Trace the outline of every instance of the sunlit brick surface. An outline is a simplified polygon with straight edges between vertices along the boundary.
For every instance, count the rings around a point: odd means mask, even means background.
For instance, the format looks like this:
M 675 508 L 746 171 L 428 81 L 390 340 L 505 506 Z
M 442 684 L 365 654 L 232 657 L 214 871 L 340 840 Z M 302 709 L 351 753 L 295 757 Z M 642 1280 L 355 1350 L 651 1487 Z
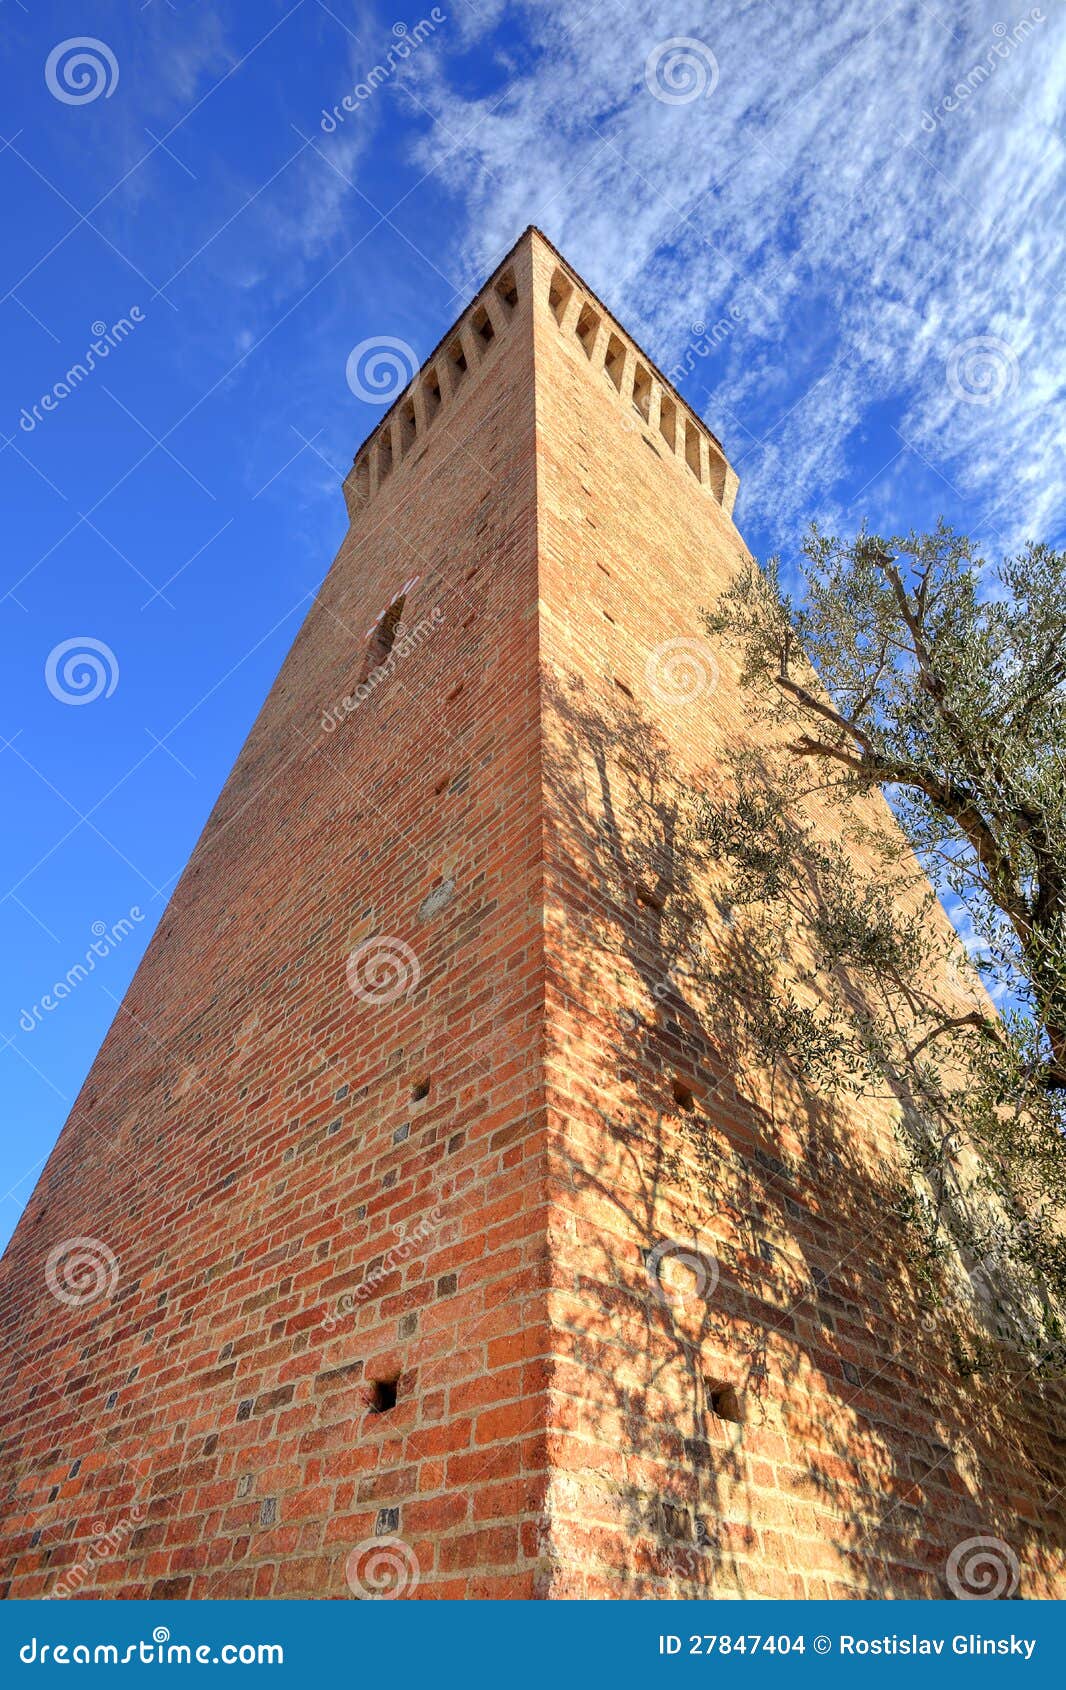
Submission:
M 1008 1385 L 960 1378 L 938 1325 L 922 1325 L 902 1227 L 884 1213 L 902 1174 L 890 1103 L 815 1110 L 778 1077 L 736 1071 L 664 942 L 663 905 L 690 894 L 714 914 L 710 887 L 688 879 L 681 824 L 684 787 L 755 731 L 739 694 L 737 653 L 702 645 L 699 619 L 744 555 L 730 516 L 736 481 L 719 446 L 544 240 L 529 233 L 460 323 L 461 375 L 445 343 L 361 453 L 345 487 L 353 526 L 220 799 L 0 1269 L 4 1365 L 0 1575 L 10 1596 L 322 1596 L 374 1595 L 365 1558 L 382 1539 L 407 1596 L 948 1595 L 948 1558 L 972 1537 L 996 1537 L 1017 1557 L 1023 1596 L 1063 1593 L 1062 1391 L 1021 1376 Z M 390 606 L 405 593 L 390 671 L 346 709 Z M 75 1238 L 94 1242 L 97 1279 L 82 1299 L 53 1252 Z

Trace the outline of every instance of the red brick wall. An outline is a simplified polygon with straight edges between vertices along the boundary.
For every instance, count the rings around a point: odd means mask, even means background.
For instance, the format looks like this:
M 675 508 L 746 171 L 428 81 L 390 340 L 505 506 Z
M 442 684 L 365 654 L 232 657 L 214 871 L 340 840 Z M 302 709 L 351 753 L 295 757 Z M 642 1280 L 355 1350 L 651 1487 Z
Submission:
M 917 1299 L 903 1223 L 885 1213 L 905 1177 L 890 1104 L 814 1107 L 779 1077 L 739 1072 L 691 981 L 671 977 L 670 913 L 688 897 L 713 915 L 712 943 L 727 954 L 732 937 L 683 845 L 686 788 L 719 785 L 728 752 L 771 732 L 745 713 L 737 650 L 703 640 L 699 609 L 715 603 L 746 553 L 731 520 L 657 428 L 656 405 L 644 424 L 631 404 L 633 344 L 618 392 L 602 368 L 606 325 L 590 358 L 575 332 L 579 298 L 560 324 L 544 309 L 556 256 L 537 246 L 537 427 L 547 835 L 547 1075 L 551 1180 L 553 1376 L 548 1430 L 553 1595 L 937 1596 L 949 1593 L 948 1557 L 976 1536 L 998 1537 L 1018 1560 L 1023 1595 L 1065 1592 L 1063 1390 L 1032 1379 L 963 1380 L 951 1362 L 947 1322 L 931 1322 Z M 733 1388 L 742 1424 L 713 1412 L 711 1390 Z M 674 1101 L 675 1077 L 696 1089 L 693 1111 Z M 866 819 L 893 826 L 880 801 Z
M 546 1231 L 543 1188 L 541 859 L 531 307 L 527 275 L 490 348 L 467 335 L 471 369 L 434 418 L 355 522 L 236 765 L 8 1250 L 0 1279 L 4 1420 L 0 1577 L 9 1595 L 346 1596 L 349 1553 L 375 1537 L 403 1539 L 398 1566 L 419 1565 L 419 1595 L 531 1595 L 539 1562 L 544 1453 Z M 385 681 L 328 733 L 321 720 L 359 681 L 371 624 L 413 576 L 402 621 L 421 635 Z M 118 1262 L 114 1293 L 74 1307 L 48 1294 L 44 1269 L 53 1246 L 82 1235 L 101 1242 Z M 401 941 L 399 995 L 381 1003 L 354 996 L 345 976 L 349 953 L 380 936 Z M 399 1374 L 396 1407 L 383 1415 L 367 1411 L 370 1382 Z M 363 1554 L 352 1580 L 376 1577 Z
M 659 427 L 663 386 L 653 370 L 647 420 L 630 402 L 639 351 L 572 276 L 560 323 L 548 302 L 557 256 L 533 234 L 512 255 L 517 305 L 483 290 L 497 333 L 487 349 L 462 321 L 469 372 L 452 393 L 446 344 L 435 358 L 444 401 L 404 454 L 395 412 L 395 468 L 379 483 L 379 430 L 348 480 L 353 526 L 236 765 L 0 1268 L 4 1414 L 0 1578 L 7 1595 L 342 1596 L 398 1578 L 416 1596 L 943 1594 L 948 1556 L 975 1536 L 1000 1537 L 1018 1558 L 1023 1595 L 1062 1590 L 1061 1392 L 1023 1377 L 1011 1389 L 957 1377 L 941 1330 L 922 1324 L 903 1231 L 884 1211 L 901 1168 L 890 1106 L 819 1110 L 763 1073 L 734 1072 L 690 983 L 673 975 L 666 917 L 679 897 L 712 911 L 714 887 L 693 878 L 680 845 L 684 788 L 754 730 L 742 711 L 735 653 L 700 645 L 698 607 L 715 599 L 744 551 L 728 515 L 735 481 L 714 440 L 683 413 L 672 453 Z M 340 703 L 361 678 L 374 624 L 409 582 L 402 617 L 412 645 L 353 711 Z M 101 1273 L 82 1302 L 49 1255 L 86 1237 Z M 374 1389 L 392 1382 L 396 1406 L 374 1413 Z M 691 1111 L 674 1098 L 675 1079 L 697 1092 Z M 599 322 L 577 339 L 582 306 Z

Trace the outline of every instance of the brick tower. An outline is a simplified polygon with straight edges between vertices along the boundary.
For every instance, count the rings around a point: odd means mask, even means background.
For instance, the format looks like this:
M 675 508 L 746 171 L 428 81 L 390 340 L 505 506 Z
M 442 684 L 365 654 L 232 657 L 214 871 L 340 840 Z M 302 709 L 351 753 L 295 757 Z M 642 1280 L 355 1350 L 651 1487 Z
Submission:
M 740 705 L 737 653 L 703 645 L 699 620 L 746 554 L 730 516 L 737 481 L 717 441 L 543 236 L 528 230 L 361 449 L 345 484 L 350 531 L 226 785 L 18 1228 L 0 1271 L 3 1394 L 1 1587 L 9 1596 L 338 1596 L 394 1590 L 423 1597 L 942 1595 L 973 1538 L 997 1538 L 1004 1586 L 1028 1596 L 1063 1590 L 1062 1393 L 1026 1376 L 997 1386 L 953 1371 L 942 1332 L 920 1319 L 902 1228 L 883 1213 L 901 1159 L 887 1102 L 823 1120 L 752 1073 L 731 1073 L 665 942 L 670 898 L 701 896 L 676 848 L 679 794 L 753 730 Z

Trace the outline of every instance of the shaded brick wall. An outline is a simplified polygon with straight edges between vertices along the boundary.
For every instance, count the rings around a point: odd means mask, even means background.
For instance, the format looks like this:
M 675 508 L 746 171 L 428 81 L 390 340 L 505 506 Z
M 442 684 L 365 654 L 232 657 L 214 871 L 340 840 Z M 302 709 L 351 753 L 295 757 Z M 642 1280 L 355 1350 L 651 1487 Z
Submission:
M 553 1377 L 548 1428 L 554 1595 L 945 1596 L 949 1556 L 977 1535 L 999 1538 L 1019 1561 L 1023 1596 L 1065 1591 L 1063 1389 L 1034 1381 L 1014 1357 L 1015 1380 L 964 1380 L 952 1365 L 947 1323 L 926 1316 L 913 1283 L 904 1224 L 886 1213 L 905 1177 L 894 1123 L 906 1098 L 820 1108 L 765 1072 L 740 1072 L 669 942 L 671 909 L 691 899 L 712 915 L 712 947 L 728 956 L 732 932 L 684 847 L 685 795 L 695 780 L 719 791 L 727 753 L 746 744 L 767 749 L 769 730 L 745 712 L 737 649 L 703 640 L 699 609 L 714 604 L 747 553 L 721 503 L 690 470 L 682 441 L 663 439 L 657 392 L 645 418 L 633 404 L 633 370 L 642 356 L 626 337 L 623 369 L 604 370 L 607 324 L 591 349 L 577 331 L 583 288 L 558 323 L 548 303 L 558 255 L 537 246 L 537 424 L 548 851 L 546 1068 L 551 1178 Z M 886 805 L 867 804 L 864 819 L 892 829 Z

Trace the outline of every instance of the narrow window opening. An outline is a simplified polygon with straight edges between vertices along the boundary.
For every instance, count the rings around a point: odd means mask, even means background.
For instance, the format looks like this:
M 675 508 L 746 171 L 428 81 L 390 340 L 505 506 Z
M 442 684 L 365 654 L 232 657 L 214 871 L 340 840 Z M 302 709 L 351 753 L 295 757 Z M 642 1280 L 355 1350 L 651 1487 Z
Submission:
M 446 704 L 454 701 L 462 693 L 464 684 L 461 680 L 447 693 L 445 700 Z
M 636 886 L 635 896 L 637 904 L 641 907 L 660 913 L 664 910 L 664 899 L 647 886 L 643 884 Z
M 652 382 L 650 372 L 643 366 L 638 364 L 635 369 L 632 399 L 634 407 L 645 421 L 649 420 L 652 388 Z
M 676 426 L 677 417 L 675 404 L 663 393 L 660 409 L 660 432 L 667 443 L 673 450 L 675 446 Z
M 600 318 L 591 305 L 586 302 L 582 309 L 577 321 L 575 332 L 585 351 L 587 356 L 591 358 L 595 344 Z
M 451 363 L 456 381 L 468 371 L 468 363 L 462 345 L 461 339 L 457 336 L 450 344 L 448 351 L 448 357 Z
M 603 573 L 609 577 L 611 573 L 609 569 L 598 560 L 596 560 L 596 565 Z
M 557 320 L 561 325 L 569 301 L 573 291 L 572 285 L 560 269 L 556 269 L 551 280 L 549 295 L 549 305 Z
M 471 325 L 475 333 L 486 346 L 495 338 L 495 332 L 489 314 L 484 306 L 480 306 L 471 317 Z
M 361 681 L 365 682 L 374 671 L 386 663 L 390 655 L 397 636 L 406 596 L 400 595 L 389 607 L 380 620 L 373 632 Z
M 434 786 L 434 794 L 438 796 L 442 795 L 446 790 L 450 784 L 451 776 L 444 776 L 437 781 Z
M 629 699 L 634 701 L 634 695 L 631 689 L 620 679 L 615 676 L 614 683 L 615 687 Z
M 612 334 L 609 340 L 605 359 L 604 370 L 616 389 L 620 390 L 625 361 L 625 346 L 618 337 Z
M 391 472 L 393 465 L 393 458 L 391 433 L 387 428 L 379 439 L 377 466 L 379 484 L 383 482 Z
M 398 1376 L 390 1379 L 375 1380 L 371 1383 L 368 1407 L 371 1412 L 377 1414 L 386 1413 L 395 1407 L 397 1399 Z
M 615 625 L 615 619 L 605 609 L 601 612 L 603 616 L 610 624 Z
M 442 395 L 439 377 L 435 369 L 428 374 L 423 383 L 423 393 L 425 405 L 427 422 L 432 419 L 440 408 L 442 401 Z
M 741 1423 L 743 1418 L 739 1395 L 734 1386 L 724 1381 L 705 1379 L 708 1406 L 711 1412 L 720 1419 Z
M 727 466 L 726 461 L 716 443 L 711 443 L 709 454 L 709 481 L 712 493 L 716 500 L 721 504 L 724 498 Z
M 401 452 L 406 455 L 415 443 L 417 435 L 417 423 L 414 400 L 407 401 L 402 407 L 400 413 L 400 436 Z
M 508 271 L 496 281 L 495 291 L 509 310 L 513 310 L 518 301 L 518 293 L 513 272 Z
M 370 466 L 368 456 L 364 456 L 361 460 L 357 461 L 354 467 L 353 483 L 355 499 L 358 504 L 363 505 L 368 503 L 370 495 Z
M 427 1076 L 420 1079 L 413 1084 L 411 1090 L 411 1102 L 418 1102 L 423 1100 L 428 1097 L 431 1086 L 431 1078 Z
M 691 422 L 686 422 L 686 439 L 685 452 L 687 465 L 697 479 L 701 481 L 700 444 L 700 435 Z
M 677 1076 L 672 1084 L 672 1093 L 674 1101 L 678 1108 L 685 1112 L 693 1112 L 695 1108 L 695 1095 L 693 1089 Z

